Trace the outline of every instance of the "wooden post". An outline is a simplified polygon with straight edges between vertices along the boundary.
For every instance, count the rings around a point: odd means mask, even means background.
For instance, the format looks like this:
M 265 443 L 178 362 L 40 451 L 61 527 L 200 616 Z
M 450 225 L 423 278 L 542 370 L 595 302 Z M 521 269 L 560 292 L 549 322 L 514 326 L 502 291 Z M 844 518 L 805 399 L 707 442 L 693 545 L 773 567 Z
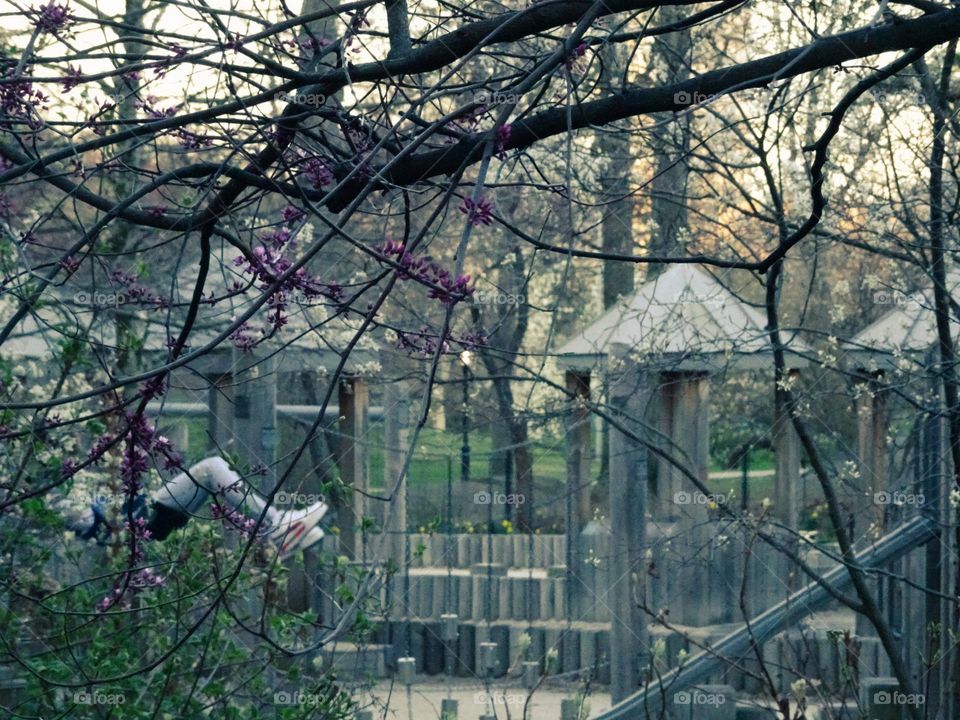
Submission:
M 709 376 L 702 372 L 672 372 L 663 374 L 656 396 L 658 407 L 658 429 L 666 440 L 664 450 L 678 461 L 685 464 L 703 483 L 707 484 L 709 468 Z M 673 464 L 660 458 L 657 463 L 657 474 L 651 506 L 651 515 L 658 520 L 684 520 L 701 521 L 706 518 L 706 498 L 699 497 L 699 493 Z
M 365 381 L 359 377 L 346 377 L 341 380 L 339 388 L 340 432 L 339 464 L 342 482 L 346 488 L 347 498 L 338 512 L 338 519 L 342 552 L 350 559 L 363 560 L 364 543 L 362 535 L 358 533 L 358 527 L 365 515 L 366 505 L 364 495 L 354 489 L 367 490 L 365 437 L 367 406 L 367 389 Z
M 157 428 L 160 433 L 168 437 L 172 444 L 188 464 L 192 461 L 189 451 L 190 436 L 189 429 L 189 423 L 182 417 L 166 408 L 165 407 L 163 414 L 157 418 Z M 190 387 L 191 375 L 178 368 L 171 373 L 169 384 L 170 390 L 166 396 L 167 402 L 171 400 L 185 390 L 188 397 L 196 395 L 196 390 Z M 171 476 L 178 471 L 174 470 L 170 472 Z
M 781 393 L 777 392 L 773 433 L 773 440 L 776 470 L 773 509 L 775 515 L 790 528 L 794 529 L 798 527 L 802 494 L 799 468 L 801 449 L 799 438 L 788 412 L 780 398 Z M 792 370 L 788 374 L 792 382 L 800 373 L 796 370 Z
M 405 389 L 395 381 L 386 381 L 383 387 L 384 393 L 384 493 L 390 493 L 403 469 L 407 437 L 408 410 Z M 388 509 L 390 519 L 385 528 L 388 535 L 387 556 L 397 570 L 403 568 L 406 559 L 407 503 L 407 478 L 405 477 L 398 487 L 392 501 L 392 507 Z M 403 574 L 402 569 L 390 584 L 395 598 L 403 592 L 396 592 Z M 449 606 L 443 612 L 450 612 Z
M 235 358 L 233 418 L 234 452 L 253 468 L 259 466 L 267 470 L 264 479 L 257 484 L 259 490 L 266 492 L 272 491 L 276 480 L 277 417 L 276 412 L 276 378 L 274 358 L 260 356 L 257 352 L 244 355 L 235 350 Z
M 329 611 L 324 609 L 325 598 L 323 590 L 327 584 L 322 577 L 322 542 L 303 551 L 303 563 L 296 563 L 293 557 L 289 558 L 285 564 L 288 570 L 287 591 L 288 609 L 293 612 L 306 612 L 313 609 L 319 618 L 329 617 Z M 310 469 L 306 463 L 300 462 L 291 472 L 291 476 L 285 485 L 285 491 L 306 494 L 306 503 L 311 504 L 321 497 L 322 481 L 318 473 Z M 283 466 L 283 472 L 289 471 L 289 466 Z M 316 432 L 323 433 L 322 425 Z M 303 442 L 310 442 L 307 437 Z
M 207 450 L 219 453 L 233 449 L 234 440 L 232 402 L 233 397 L 232 378 L 228 373 L 223 375 L 213 375 L 208 377 L 209 383 L 207 394 L 208 413 L 207 418 Z
M 925 654 L 929 656 L 939 651 L 948 659 L 951 651 L 947 648 L 954 644 L 947 631 L 956 629 L 948 618 L 953 618 L 955 610 L 953 600 L 939 596 L 945 588 L 954 588 L 956 563 L 945 558 L 956 558 L 956 533 L 943 532 L 938 540 L 926 544 L 924 551 L 924 578 L 912 578 L 922 582 L 927 591 L 924 596 L 924 621 L 917 634 Z M 950 462 L 948 426 L 941 415 L 923 417 L 920 433 L 921 474 L 917 483 L 925 501 L 920 509 L 942 528 L 951 528 L 955 522 L 952 505 L 948 500 L 953 484 Z M 930 699 L 940 697 L 942 690 L 951 687 L 954 682 L 954 663 L 941 660 L 936 669 L 929 671 L 929 685 L 925 692 Z M 934 377 L 930 382 L 933 396 L 939 399 L 937 407 L 946 407 L 940 378 Z M 956 716 L 955 693 L 947 691 L 944 706 L 945 716 Z M 942 629 L 939 638 L 928 637 L 927 631 L 931 623 L 941 623 Z M 911 659 L 916 662 L 917 653 L 911 653 Z
M 610 427 L 609 489 L 611 533 L 610 554 L 611 560 L 609 593 L 612 621 L 610 636 L 611 702 L 618 702 L 637 689 L 648 644 L 645 615 L 638 606 L 643 594 L 645 534 L 646 530 L 647 450 L 617 427 Z M 626 371 L 610 381 L 609 402 L 618 422 L 636 436 L 646 436 L 643 427 L 651 390 L 646 375 L 631 364 Z
M 590 454 L 590 414 L 588 406 L 590 399 L 590 375 L 566 371 L 566 388 L 571 395 L 566 434 L 566 455 L 567 489 L 565 522 L 566 526 L 566 607 L 568 618 L 578 618 L 582 616 L 584 593 L 595 589 L 584 587 L 581 579 L 585 570 L 581 534 L 584 524 L 590 520 L 590 480 L 589 476 Z
M 857 463 L 860 480 L 860 488 L 866 497 L 866 503 L 859 502 L 853 507 L 863 507 L 869 509 L 864 520 L 869 524 L 876 523 L 881 533 L 888 525 L 889 518 L 886 510 L 892 509 L 877 501 L 877 495 L 892 489 L 888 475 L 887 450 L 887 434 L 889 425 L 886 394 L 880 384 L 879 373 L 872 378 L 861 380 L 858 384 L 859 391 L 856 395 L 857 429 Z M 859 529 L 866 532 L 867 526 Z

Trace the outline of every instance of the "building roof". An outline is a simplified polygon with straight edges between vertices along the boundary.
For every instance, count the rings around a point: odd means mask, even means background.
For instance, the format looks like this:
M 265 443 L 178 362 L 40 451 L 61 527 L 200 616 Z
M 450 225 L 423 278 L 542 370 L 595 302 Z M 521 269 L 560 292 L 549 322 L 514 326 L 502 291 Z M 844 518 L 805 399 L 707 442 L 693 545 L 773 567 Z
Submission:
M 875 294 L 876 302 L 890 303 L 890 310 L 844 343 L 844 347 L 857 364 L 876 366 L 893 363 L 897 356 L 905 354 L 921 355 L 931 350 L 937 342 L 937 332 L 932 288 L 909 295 L 892 291 L 882 291 Z M 960 272 L 952 272 L 947 275 L 947 288 L 954 296 L 960 289 Z M 960 325 L 954 319 L 951 323 L 954 338 L 960 331 Z
M 45 362 L 58 359 L 65 341 L 76 339 L 99 355 L 110 356 L 117 350 L 113 309 L 129 309 L 149 362 L 159 362 L 166 356 L 169 336 L 178 334 L 183 325 L 196 277 L 187 270 L 168 280 L 161 276 L 158 289 L 172 304 L 171 308 L 130 300 L 128 290 L 105 277 L 79 284 L 74 278 L 47 295 L 44 304 L 23 318 L 1 349 L 4 356 L 11 359 L 32 359 Z M 378 358 L 378 344 L 367 332 L 354 344 L 354 337 L 362 326 L 361 319 L 336 315 L 328 302 L 292 297 L 285 311 L 287 323 L 275 336 L 264 341 L 258 349 L 257 356 L 275 353 L 280 369 L 334 369 L 349 346 L 353 348 L 345 369 L 349 372 L 362 372 Z M 221 299 L 200 304 L 188 350 L 197 350 L 214 341 L 240 315 L 251 308 L 260 292 L 237 293 L 233 285 L 246 279 L 226 257 L 214 263 L 205 285 L 205 296 Z M 231 339 L 225 339 L 212 350 L 190 362 L 189 367 L 201 373 L 220 374 L 244 367 L 257 359 L 237 359 Z M 250 335 L 258 338 L 269 308 L 265 303 L 250 322 Z M 16 306 L 12 298 L 7 298 L 0 308 L 6 314 L 12 313 Z
M 619 303 L 558 349 L 559 362 L 564 366 L 588 369 L 603 364 L 605 357 L 627 353 L 635 357 L 645 366 L 661 366 L 665 370 L 710 370 L 733 366 L 743 368 L 769 366 L 771 351 L 764 315 L 739 298 L 712 275 L 692 264 L 680 264 L 671 267 L 656 278 L 647 282 L 631 297 Z M 788 348 L 788 363 L 792 368 L 804 365 L 808 348 L 789 333 L 781 333 Z

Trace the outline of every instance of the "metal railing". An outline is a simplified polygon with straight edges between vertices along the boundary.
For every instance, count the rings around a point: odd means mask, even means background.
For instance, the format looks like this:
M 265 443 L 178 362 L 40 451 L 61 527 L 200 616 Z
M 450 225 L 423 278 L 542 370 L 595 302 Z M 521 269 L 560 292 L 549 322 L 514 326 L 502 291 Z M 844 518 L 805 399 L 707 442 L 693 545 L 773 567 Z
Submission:
M 749 653 L 752 643 L 762 644 L 830 603 L 834 598 L 825 587 L 824 583 L 842 592 L 852 584 L 847 567 L 841 564 L 822 575 L 821 582 L 813 581 L 750 621 L 749 628 L 745 625 L 713 644 L 709 651 L 701 651 L 684 664 L 666 673 L 657 680 L 597 716 L 593 720 L 637 720 L 644 717 L 659 717 L 665 695 L 707 683 L 711 675 L 724 665 Z M 856 554 L 854 564 L 863 569 L 879 567 L 904 553 L 922 546 L 936 536 L 936 526 L 929 518 L 920 515 L 879 539 L 876 543 Z

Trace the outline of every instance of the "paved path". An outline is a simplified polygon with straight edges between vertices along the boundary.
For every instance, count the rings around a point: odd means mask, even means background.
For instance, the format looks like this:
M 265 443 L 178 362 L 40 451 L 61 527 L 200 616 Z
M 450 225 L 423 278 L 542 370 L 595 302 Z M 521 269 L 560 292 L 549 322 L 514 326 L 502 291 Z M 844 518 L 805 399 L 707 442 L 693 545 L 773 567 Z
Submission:
M 544 683 L 533 696 L 524 719 L 524 705 L 529 691 L 514 682 L 493 681 L 489 695 L 480 683 L 467 684 L 460 677 L 449 687 L 441 681 L 419 677 L 408 693 L 405 687 L 382 683 L 369 690 L 358 693 L 355 698 L 364 709 L 372 710 L 374 718 L 383 718 L 383 707 L 389 703 L 387 718 L 398 720 L 440 720 L 441 699 L 449 697 L 459 701 L 458 720 L 477 720 L 482 715 L 495 715 L 498 719 L 526 720 L 559 720 L 561 700 L 574 697 L 574 693 L 583 686 L 558 680 Z M 589 697 L 587 701 L 588 712 L 583 717 L 589 717 L 610 706 L 609 693 L 601 692 Z

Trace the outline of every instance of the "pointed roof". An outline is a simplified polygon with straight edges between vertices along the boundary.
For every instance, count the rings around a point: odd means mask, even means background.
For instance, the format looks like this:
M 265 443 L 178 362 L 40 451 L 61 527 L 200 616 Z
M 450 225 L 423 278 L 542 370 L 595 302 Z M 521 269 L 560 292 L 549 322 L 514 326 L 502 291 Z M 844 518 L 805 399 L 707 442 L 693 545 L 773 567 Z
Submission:
M 708 370 L 734 366 L 743 368 L 764 366 L 770 363 L 771 350 L 764 315 L 738 298 L 712 275 L 692 264 L 673 265 L 658 277 L 647 282 L 631 297 L 617 304 L 558 350 L 559 362 L 566 367 L 590 368 L 602 363 L 607 356 L 627 352 L 643 356 L 643 365 L 662 365 L 665 370 Z M 793 367 L 806 364 L 802 356 L 809 349 L 789 333 L 782 333 L 789 349 L 788 364 Z
M 137 320 L 137 332 L 142 333 L 143 351 L 152 363 L 166 359 L 168 337 L 181 329 L 196 281 L 197 267 L 188 266 L 169 279 L 162 277 L 155 283 L 171 304 L 173 309 L 127 300 L 129 291 L 108 277 L 98 277 L 96 284 L 91 280 L 72 277 L 61 287 L 51 289 L 44 304 L 25 316 L 3 346 L 3 356 L 18 360 L 31 359 L 46 362 L 59 357 L 64 341 L 77 340 L 99 353 L 111 353 L 117 350 L 116 331 L 112 310 L 125 305 Z M 335 369 L 346 347 L 353 349 L 346 367 L 349 372 L 359 372 L 378 359 L 378 342 L 367 333 L 354 343 L 354 337 L 363 325 L 361 318 L 337 315 L 324 300 L 290 296 L 285 314 L 288 323 L 275 335 L 262 343 L 260 355 L 275 354 L 280 369 Z M 189 345 L 196 350 L 214 341 L 235 318 L 252 308 L 260 292 L 238 293 L 234 284 L 243 286 L 247 279 L 235 266 L 229 253 L 220 249 L 205 282 L 204 296 L 221 298 L 215 302 L 204 302 L 199 307 Z M 246 361 L 234 358 L 233 343 L 228 339 L 188 364 L 194 371 L 215 374 L 245 369 Z M 250 322 L 252 335 L 258 337 L 269 307 L 265 303 Z M 9 317 L 17 306 L 13 298 L 0 298 L 0 317 Z
M 895 362 L 897 356 L 904 353 L 918 355 L 930 351 L 937 344 L 937 331 L 932 288 L 909 295 L 891 290 L 878 291 L 874 296 L 875 303 L 890 303 L 891 309 L 844 344 L 859 365 L 867 362 L 871 365 Z M 955 271 L 947 274 L 947 288 L 954 297 L 960 289 L 960 272 Z M 960 331 L 960 325 L 953 319 L 951 323 L 954 338 Z

